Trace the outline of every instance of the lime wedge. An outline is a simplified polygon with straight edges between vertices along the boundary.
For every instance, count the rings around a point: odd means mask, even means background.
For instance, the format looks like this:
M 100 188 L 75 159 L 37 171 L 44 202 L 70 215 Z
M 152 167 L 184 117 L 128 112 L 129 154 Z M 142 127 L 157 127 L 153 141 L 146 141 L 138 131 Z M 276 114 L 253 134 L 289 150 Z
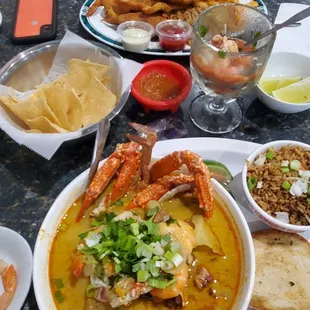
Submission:
M 226 181 L 228 183 L 233 180 L 233 177 L 231 173 L 227 167 L 223 164 L 217 161 L 211 160 L 204 160 L 204 162 L 208 167 L 209 171 L 213 174 L 213 177 L 219 181 L 221 183 Z
M 272 92 L 272 94 L 276 99 L 284 101 L 290 103 L 306 103 L 310 101 L 310 77 L 300 81 Z
M 298 76 L 294 76 L 292 77 L 276 77 L 264 78 L 260 80 L 259 84 L 262 89 L 266 92 L 270 94 L 274 91 L 276 90 L 300 81 L 302 77 Z

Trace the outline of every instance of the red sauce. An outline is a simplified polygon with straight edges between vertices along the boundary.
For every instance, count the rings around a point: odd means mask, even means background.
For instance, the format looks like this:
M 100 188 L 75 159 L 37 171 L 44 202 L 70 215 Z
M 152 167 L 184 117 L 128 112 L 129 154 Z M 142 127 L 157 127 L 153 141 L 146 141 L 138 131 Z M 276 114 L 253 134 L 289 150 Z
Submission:
M 160 43 L 163 49 L 174 52 L 178 51 L 183 50 L 188 40 L 188 39 L 187 35 L 184 39 L 184 37 L 177 38 L 179 37 L 170 37 L 162 35 L 161 35 L 159 39 L 160 39 Z M 161 33 L 162 32 L 168 35 L 178 35 L 183 34 L 187 31 L 186 28 L 178 26 L 179 25 L 172 25 L 166 24 L 168 25 L 164 25 L 161 29 Z
M 157 101 L 163 101 L 172 99 L 179 95 L 181 91 L 178 84 L 175 80 L 170 77 L 159 71 L 156 71 L 149 73 L 141 78 L 138 85 L 138 90 L 141 95 L 149 99 Z

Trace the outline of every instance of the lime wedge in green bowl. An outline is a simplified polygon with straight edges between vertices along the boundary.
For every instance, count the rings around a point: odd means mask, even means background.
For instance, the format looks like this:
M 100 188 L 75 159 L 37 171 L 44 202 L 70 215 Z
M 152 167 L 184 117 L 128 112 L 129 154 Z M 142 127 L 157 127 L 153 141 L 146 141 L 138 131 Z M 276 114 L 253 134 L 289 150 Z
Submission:
M 227 167 L 223 164 L 217 161 L 213 160 L 204 160 L 204 162 L 208 167 L 209 171 L 211 172 L 213 177 L 218 181 L 221 182 L 228 183 L 233 180 L 233 177 L 231 173 Z

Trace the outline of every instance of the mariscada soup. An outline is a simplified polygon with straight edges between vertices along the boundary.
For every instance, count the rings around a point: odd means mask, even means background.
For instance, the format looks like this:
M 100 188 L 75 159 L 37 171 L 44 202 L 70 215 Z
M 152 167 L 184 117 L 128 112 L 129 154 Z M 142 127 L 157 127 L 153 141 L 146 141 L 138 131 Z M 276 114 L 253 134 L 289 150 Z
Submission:
M 125 209 L 131 199 L 127 196 L 114 204 L 103 214 L 96 218 L 90 216 L 98 207 L 99 201 L 110 189 L 109 187 L 86 213 L 85 217 L 77 223 L 76 218 L 82 204 L 82 196 L 75 201 L 62 219 L 51 247 L 49 262 L 49 273 L 50 287 L 56 308 L 60 310 L 65 309 L 86 310 L 97 309 L 165 309 L 174 308 L 227 310 L 233 308 L 242 280 L 241 276 L 243 259 L 238 229 L 227 209 L 216 201 L 213 202 L 213 215 L 209 220 L 205 220 L 196 200 L 185 195 L 179 195 L 161 204 L 155 201 L 149 202 L 146 209 L 136 209 L 129 211 Z M 112 260 L 109 254 L 114 252 Z M 170 217 L 167 221 L 159 221 Z

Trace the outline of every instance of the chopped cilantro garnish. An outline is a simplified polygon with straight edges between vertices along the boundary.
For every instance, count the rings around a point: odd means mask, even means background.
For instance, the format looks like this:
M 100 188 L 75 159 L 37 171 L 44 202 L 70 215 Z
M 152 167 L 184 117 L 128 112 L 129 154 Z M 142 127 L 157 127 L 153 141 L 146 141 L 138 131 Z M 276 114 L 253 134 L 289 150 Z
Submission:
M 158 209 L 160 208 L 156 207 L 151 209 L 147 212 L 147 216 L 150 217 L 156 214 L 158 214 L 156 213 L 160 210 Z
M 64 298 L 62 294 L 58 289 L 55 293 L 55 297 L 58 302 L 58 303 L 62 303 L 64 300 Z
M 254 34 L 254 39 L 257 39 L 260 35 L 261 37 L 261 32 L 259 31 Z M 253 47 L 256 48 L 257 44 L 257 41 L 253 43 Z
M 225 52 L 220 50 L 219 52 L 218 50 L 218 56 L 223 59 L 225 58 L 226 54 Z
M 64 287 L 63 280 L 61 279 L 54 279 L 54 283 L 57 289 L 60 289 Z
M 200 36 L 203 37 L 208 33 L 209 29 L 209 27 L 207 26 L 202 25 L 201 27 L 200 25 L 199 32 Z
M 123 201 L 121 200 L 119 200 L 115 202 L 115 205 L 118 206 L 122 206 L 123 205 Z

